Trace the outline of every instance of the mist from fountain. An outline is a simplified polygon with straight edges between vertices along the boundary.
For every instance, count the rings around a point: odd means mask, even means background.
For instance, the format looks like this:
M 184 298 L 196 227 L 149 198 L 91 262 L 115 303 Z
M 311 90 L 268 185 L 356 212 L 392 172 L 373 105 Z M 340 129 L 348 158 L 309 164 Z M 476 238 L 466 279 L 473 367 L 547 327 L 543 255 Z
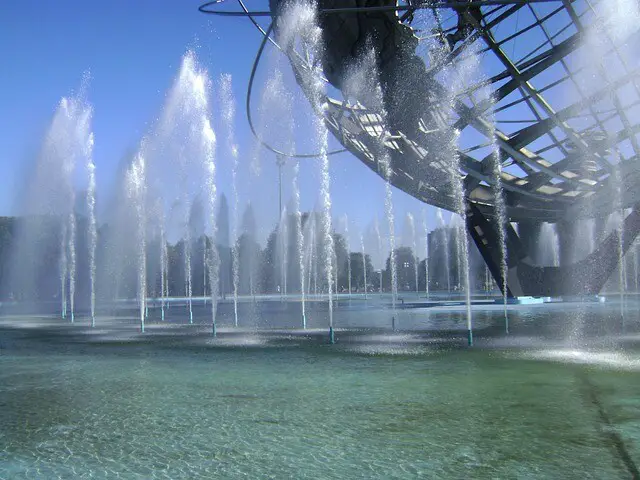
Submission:
M 67 315 L 67 287 L 68 265 L 68 243 L 67 239 L 68 233 L 68 228 L 67 223 L 63 220 L 61 227 L 60 243 L 59 247 L 60 251 L 59 258 L 59 269 L 61 300 L 61 318 L 65 319 Z
M 376 138 L 375 155 L 379 170 L 385 180 L 385 189 L 384 206 L 389 236 L 389 260 L 391 279 L 392 323 L 395 327 L 396 306 L 398 291 L 395 224 L 395 220 L 391 179 L 393 175 L 393 168 L 391 159 L 384 143 L 388 134 L 387 113 L 385 109 L 382 88 L 375 58 L 375 51 L 369 49 L 361 56 L 358 65 L 353 65 L 346 81 L 343 89 L 347 96 L 352 96 L 366 104 L 380 116 L 380 132 Z
M 575 236 L 573 262 L 576 262 L 583 259 L 594 251 L 596 247 L 595 218 L 585 218 L 577 221 L 576 224 L 579 234 Z
M 146 224 L 147 222 L 145 205 L 146 201 L 146 160 L 143 152 L 145 151 L 145 144 L 143 141 L 143 146 L 128 169 L 126 176 L 126 180 L 128 199 L 133 208 L 137 230 L 135 235 L 137 248 L 136 247 L 137 261 L 137 291 L 139 311 L 139 316 L 141 332 L 144 333 L 145 329 L 145 318 L 147 287 L 146 268 Z
M 168 287 L 168 278 L 169 274 L 168 269 L 168 256 L 166 235 L 164 218 L 161 218 L 159 224 L 160 258 L 161 303 L 161 320 L 165 322 L 165 310 L 166 300 L 169 294 Z
M 317 288 L 317 244 L 316 229 L 316 212 L 314 210 L 308 214 L 303 230 L 304 244 L 304 262 L 305 260 L 307 279 L 306 277 L 307 292 L 310 296 L 312 291 L 316 297 L 318 293 Z M 313 290 L 312 287 L 312 281 L 313 283 Z
M 203 302 L 206 307 L 207 304 L 207 275 L 208 271 L 207 264 L 208 266 L 207 245 L 206 236 L 202 235 L 202 264 L 203 268 L 202 281 L 202 286 Z
M 620 158 L 618 155 L 618 162 L 615 166 L 612 176 L 614 180 L 614 210 L 619 216 L 619 222 L 616 230 L 618 243 L 618 264 L 619 282 L 620 310 L 623 330 L 625 326 L 625 305 L 626 281 L 626 276 L 623 245 L 624 239 L 624 210 L 622 206 L 622 180 L 620 176 L 620 170 L 619 166 Z
M 192 247 L 192 239 L 190 226 L 187 223 L 186 234 L 183 240 L 184 271 L 185 285 L 185 296 L 187 300 L 187 304 L 189 317 L 189 323 L 193 324 L 192 292 L 192 267 L 191 263 Z
M 484 273 L 484 282 L 485 294 L 488 296 L 490 292 L 491 280 L 491 276 L 489 270 L 488 265 L 485 264 Z
M 194 233 L 191 206 L 196 203 L 203 213 L 198 215 L 198 226 L 204 223 L 207 209 L 210 244 L 209 260 L 213 324 L 215 320 L 217 287 L 217 265 L 213 267 L 217 253 L 215 245 L 215 204 L 216 198 L 214 153 L 215 136 L 209 120 L 208 89 L 210 85 L 206 71 L 199 67 L 194 53 L 189 51 L 184 56 L 178 73 L 164 103 L 160 117 L 149 134 L 142 141 L 139 150 L 130 164 L 125 177 L 130 209 L 134 216 L 133 225 L 136 230 L 137 294 L 140 309 L 140 321 L 143 332 L 147 294 L 147 254 L 146 250 L 148 231 L 160 231 L 160 250 L 161 276 L 168 283 L 168 259 L 164 250 L 169 236 L 179 233 L 184 243 L 185 294 L 192 306 L 192 263 L 191 252 Z M 179 221 L 177 229 L 160 214 L 170 208 L 171 216 Z M 120 237 L 131 226 L 120 222 Z M 199 202 L 193 202 L 193 197 L 205 199 L 206 207 Z M 165 307 L 168 290 L 166 283 L 164 289 Z M 190 322 L 192 317 L 192 308 L 190 308 Z
M 239 211 L 238 176 L 238 169 L 239 149 L 236 143 L 234 127 L 235 121 L 235 106 L 236 104 L 232 89 L 232 76 L 229 74 L 223 74 L 220 79 L 220 97 L 223 123 L 223 127 L 226 131 L 227 143 L 226 147 L 231 157 L 232 193 L 232 228 L 231 239 L 232 273 L 234 316 L 234 325 L 238 327 L 238 304 L 239 270 L 238 233 Z
M 461 275 L 464 282 L 461 287 L 465 290 L 465 298 L 468 338 L 468 344 L 473 346 L 473 325 L 471 307 L 471 297 L 468 241 L 463 221 L 461 220 L 461 227 L 457 237 L 458 249 L 460 253 L 460 259 L 461 267 L 459 271 L 459 278 Z M 451 159 L 450 172 L 452 179 L 451 181 L 456 201 L 456 209 L 461 218 L 465 215 L 464 190 L 462 180 L 459 174 L 459 158 L 457 153 L 453 153 Z
M 448 295 L 451 293 L 451 265 L 450 260 L 449 237 L 449 230 L 446 226 L 442 210 L 443 209 L 437 208 L 436 213 L 437 220 L 441 235 L 440 236 L 440 244 L 444 249 L 445 275 Z
M 344 235 L 347 251 L 347 263 L 348 285 L 348 291 L 349 297 L 351 297 L 352 291 L 352 277 L 351 254 L 350 256 L 351 249 L 349 233 L 349 222 L 347 214 L 345 213 L 342 218 Z
M 287 208 L 283 207 L 277 229 L 277 241 L 280 278 L 280 285 L 279 283 L 281 299 L 285 298 L 287 294 L 288 258 L 289 244 L 288 215 Z
M 69 296 L 70 318 L 71 323 L 74 323 L 75 317 L 75 298 L 76 276 L 77 265 L 76 250 L 76 234 L 77 226 L 74 212 L 69 214 L 69 218 L 68 222 L 69 228 L 68 243 L 69 261 L 68 265 L 69 281 Z
M 363 275 L 364 298 L 367 299 L 367 270 L 366 253 L 365 248 L 364 237 L 361 233 L 360 239 L 362 259 Z
M 396 248 L 395 243 L 395 234 L 394 219 L 393 200 L 391 184 L 392 169 L 391 165 L 391 161 L 386 151 L 379 160 L 385 179 L 385 212 L 387 219 L 389 234 L 390 268 L 391 274 L 392 311 L 395 319 L 396 304 L 398 291 L 397 280 Z
M 508 258 L 506 225 L 509 220 L 507 213 L 502 180 L 502 172 L 501 151 L 497 143 L 495 135 L 495 119 L 491 118 L 490 124 L 492 129 L 491 135 L 492 143 L 492 154 L 491 152 L 493 182 L 491 186 L 494 199 L 495 220 L 497 225 L 500 254 L 500 271 L 502 279 L 502 285 L 503 309 L 505 325 L 505 333 L 509 334 L 509 321 L 507 307 L 508 283 Z
M 425 292 L 427 300 L 430 298 L 429 283 L 429 233 L 426 214 L 426 210 L 423 210 L 422 220 L 424 236 L 425 270 Z
M 556 225 L 547 222 L 543 222 L 540 228 L 537 241 L 537 263 L 544 266 L 559 266 L 560 260 L 560 251 L 558 235 L 556 229 Z
M 301 309 L 302 321 L 302 326 L 305 330 L 307 326 L 306 309 L 305 280 L 305 246 L 300 203 L 299 174 L 300 166 L 298 161 L 294 166 L 294 171 L 292 188 L 293 192 L 293 204 L 295 219 L 296 238 L 300 276 Z
M 206 173 L 206 188 L 205 192 L 208 203 L 210 226 L 210 249 L 208 257 L 212 327 L 212 335 L 216 337 L 216 326 L 217 303 L 219 280 L 219 260 L 216 245 L 216 228 L 215 213 L 217 190 L 215 180 L 216 167 L 215 158 L 216 137 L 207 115 L 207 104 L 203 101 L 201 116 L 202 125 L 201 138 L 201 145 L 204 154 L 202 158 Z
M 634 291 L 638 293 L 638 284 L 639 264 L 638 247 L 638 243 L 639 242 L 635 241 L 631 248 L 632 252 L 634 280 Z
M 437 141 L 438 155 L 442 163 L 446 166 L 449 178 L 450 192 L 454 205 L 454 212 L 460 217 L 462 228 L 457 237 L 457 249 L 459 253 L 460 267 L 458 271 L 458 278 L 462 277 L 463 282 L 460 288 L 464 288 L 468 337 L 470 347 L 473 343 L 473 324 L 472 320 L 469 263 L 469 250 L 468 239 L 464 228 L 466 215 L 466 196 L 464 183 L 461 175 L 460 158 L 457 148 L 460 132 L 450 127 L 442 131 Z M 443 92 L 446 96 L 440 100 L 445 107 L 441 114 L 451 116 L 458 99 L 459 93 L 466 91 L 468 83 L 468 76 L 476 71 L 477 59 L 471 58 L 469 65 L 457 64 L 444 74 L 450 76 L 446 83 L 447 89 Z M 442 118 L 444 125 L 451 125 L 450 118 Z
M 313 118 L 313 128 L 316 147 L 319 152 L 321 177 L 320 194 L 320 199 L 322 210 L 321 234 L 324 258 L 324 267 L 327 284 L 328 298 L 329 329 L 330 343 L 334 343 L 333 321 L 333 299 L 334 277 L 333 267 L 334 247 L 334 241 L 331 229 L 331 200 L 328 149 L 328 131 L 324 121 L 323 110 L 327 108 L 320 62 L 318 60 L 306 71 L 304 81 L 309 91 L 309 98 L 313 109 L 316 114 Z M 316 8 L 312 5 L 298 4 L 292 4 L 287 7 L 285 12 L 277 19 L 279 28 L 279 40 L 286 51 L 292 49 L 296 42 L 301 42 L 310 58 L 320 59 L 322 54 L 321 47 L 322 31 L 318 25 Z
M 409 212 L 407 214 L 407 220 L 409 228 L 409 237 L 411 242 L 411 246 L 413 255 L 414 265 L 415 288 L 416 296 L 419 292 L 418 279 L 419 275 L 418 270 L 418 261 L 419 261 L 417 253 L 416 232 L 414 216 Z
M 92 155 L 93 151 L 94 139 L 93 134 L 90 134 L 87 142 L 85 155 L 87 160 L 86 162 L 88 182 L 87 195 L 86 197 L 88 218 L 87 233 L 89 243 L 88 247 L 89 263 L 90 291 L 90 321 L 91 327 L 95 327 L 96 307 L 96 260 L 97 238 L 96 208 L 96 185 L 95 166 Z
M 33 166 L 29 170 L 20 202 L 25 219 L 15 234 L 10 259 L 11 273 L 8 280 L 11 284 L 11 290 L 25 299 L 60 297 L 60 315 L 73 321 L 75 316 L 76 262 L 76 194 L 78 179 L 91 179 L 84 170 L 92 163 L 91 154 L 93 135 L 91 131 L 92 109 L 87 99 L 89 75 L 85 74 L 78 92 L 71 96 L 62 98 L 55 111 Z M 52 270 L 58 272 L 57 286 L 49 285 Z M 51 263 L 52 253 L 57 257 L 57 266 Z M 48 251 L 51 245 L 56 245 L 54 253 Z
M 462 247 L 460 239 L 460 235 L 464 233 L 462 222 L 459 216 L 452 214 L 449 223 L 449 231 L 454 232 L 455 240 L 455 258 L 457 275 L 455 289 L 461 292 L 463 283 L 462 274 L 463 263 L 462 254 Z

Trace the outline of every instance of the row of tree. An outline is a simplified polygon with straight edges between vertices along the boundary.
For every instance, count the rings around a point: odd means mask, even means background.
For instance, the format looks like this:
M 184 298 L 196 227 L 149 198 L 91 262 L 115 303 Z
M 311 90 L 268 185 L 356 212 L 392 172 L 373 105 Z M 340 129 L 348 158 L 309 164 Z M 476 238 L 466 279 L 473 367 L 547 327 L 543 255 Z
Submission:
M 326 266 L 330 264 L 333 272 L 333 287 L 339 292 L 363 292 L 366 286 L 368 291 L 391 290 L 391 254 L 387 257 L 385 269 L 375 271 L 369 254 L 348 251 L 346 238 L 332 231 L 334 258 L 327 259 L 321 219 L 316 212 L 302 214 L 300 218 L 287 214 L 270 234 L 263 248 L 257 240 L 255 218 L 250 207 L 243 215 L 240 234 L 234 246 L 229 245 L 228 207 L 223 197 L 220 203 L 216 246 L 220 295 L 227 296 L 233 292 L 234 262 L 237 261 L 238 293 L 242 295 L 270 293 L 299 293 L 303 287 L 306 293 L 326 293 L 328 289 Z M 59 298 L 61 290 L 61 253 L 64 246 L 62 220 L 54 217 L 0 218 L 0 294 L 2 298 L 51 300 Z M 95 284 L 98 299 L 108 301 L 118 298 L 131 298 L 137 295 L 140 258 L 133 233 L 105 223 L 98 229 Z M 172 296 L 184 296 L 187 291 L 187 269 L 191 274 L 191 290 L 194 295 L 210 294 L 211 286 L 207 264 L 210 259 L 211 238 L 202 234 L 170 244 L 165 242 L 168 294 Z M 434 290 L 455 290 L 461 287 L 458 237 L 460 230 L 456 228 L 441 228 L 429 233 L 429 289 Z M 399 291 L 414 290 L 426 290 L 426 260 L 418 258 L 410 247 L 398 247 L 394 253 Z M 79 304 L 89 298 L 89 254 L 86 217 L 76 215 L 75 266 L 75 284 L 76 298 Z M 160 296 L 162 289 L 162 236 L 149 233 L 145 245 L 147 295 Z M 484 263 L 473 245 L 470 249 L 472 288 L 476 290 L 485 288 L 486 274 Z M 190 270 L 185 267 L 190 259 Z M 71 287 L 66 279 L 66 288 Z

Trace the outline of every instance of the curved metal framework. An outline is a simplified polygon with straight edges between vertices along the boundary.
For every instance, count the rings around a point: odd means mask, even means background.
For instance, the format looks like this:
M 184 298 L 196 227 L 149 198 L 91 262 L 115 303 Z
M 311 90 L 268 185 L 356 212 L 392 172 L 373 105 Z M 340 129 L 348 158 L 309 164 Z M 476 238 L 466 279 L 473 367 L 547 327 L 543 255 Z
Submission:
M 607 0 L 556 0 L 548 1 L 499 0 L 488 2 L 473 2 L 481 7 L 482 19 L 464 14 L 474 31 L 447 54 L 424 59 L 435 88 L 445 89 L 442 76 L 474 57 L 484 72 L 456 93 L 453 104 L 433 104 L 429 108 L 450 110 L 451 127 L 460 131 L 459 154 L 467 199 L 484 215 L 493 216 L 492 170 L 493 154 L 499 149 L 507 214 L 511 221 L 530 219 L 554 222 L 588 216 L 601 217 L 620 207 L 630 207 L 640 200 L 636 186 L 640 184 L 640 64 L 633 64 L 633 46 L 616 39 L 619 25 L 612 25 L 599 12 Z M 342 145 L 370 168 L 384 176 L 375 154 L 381 139 L 391 159 L 393 174 L 390 180 L 393 185 L 426 203 L 450 210 L 456 210 L 446 167 L 435 161 L 420 141 L 408 137 L 402 132 L 389 132 L 383 126 L 380 115 L 357 103 L 326 96 L 325 124 Z M 462 2 L 439 2 L 420 12 L 409 6 L 397 8 L 415 14 L 414 26 L 418 21 L 438 28 L 422 40 L 436 44 L 438 37 L 455 30 L 457 25 L 455 11 L 446 11 Z M 312 60 L 303 55 L 289 54 L 296 76 L 311 74 L 313 70 Z M 254 73 L 267 40 L 277 45 L 253 17 L 265 12 L 252 13 L 238 0 L 244 12 L 232 12 L 250 17 L 265 36 L 254 65 Z M 639 26 L 634 24 L 631 39 L 639 44 Z M 410 15 L 404 14 L 400 20 L 409 21 Z M 210 4 L 204 4 L 200 10 L 206 12 Z

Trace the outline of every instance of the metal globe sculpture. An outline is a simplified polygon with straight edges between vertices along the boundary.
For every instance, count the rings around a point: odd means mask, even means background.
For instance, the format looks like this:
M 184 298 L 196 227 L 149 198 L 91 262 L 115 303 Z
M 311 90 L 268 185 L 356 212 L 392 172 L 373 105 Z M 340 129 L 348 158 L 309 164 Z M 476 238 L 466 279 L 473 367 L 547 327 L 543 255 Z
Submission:
M 388 0 L 318 0 L 318 24 L 323 31 L 321 67 L 325 81 L 343 93 L 342 99 L 324 95 L 324 108 L 317 112 L 343 147 L 399 189 L 428 204 L 465 214 L 467 228 L 500 286 L 503 282 L 498 249 L 500 225 L 505 225 L 508 254 L 507 288 L 510 295 L 594 294 L 599 291 L 639 232 L 640 215 L 636 210 L 640 180 L 640 83 L 637 51 L 640 46 L 640 16 L 633 0 L 591 2 L 564 0 L 411 1 L 402 5 Z M 598 248 L 582 261 L 555 267 L 538 267 L 532 260 L 532 241 L 542 222 L 558 223 L 562 251 L 570 251 L 579 218 L 595 218 L 599 225 L 613 212 L 632 209 L 618 231 L 600 240 Z M 201 6 L 201 12 L 248 16 L 264 34 L 256 64 L 267 41 L 277 45 L 279 25 L 286 16 L 286 2 L 270 0 L 270 11 L 250 12 L 240 0 L 241 12 L 220 11 L 216 1 Z M 348 88 L 349 68 L 369 55 L 380 88 L 379 102 Z M 284 51 L 306 96 L 313 95 L 304 79 L 316 74 L 318 60 L 287 46 Z M 464 185 L 464 213 L 459 210 L 448 157 L 456 156 L 455 168 Z M 271 26 L 263 29 L 256 19 L 261 16 L 273 19 Z M 475 62 L 479 71 L 465 77 L 467 62 Z M 455 89 L 447 82 L 454 75 L 465 78 Z M 389 175 L 380 165 L 381 155 L 390 160 Z M 504 212 L 498 212 L 496 188 L 501 192 Z

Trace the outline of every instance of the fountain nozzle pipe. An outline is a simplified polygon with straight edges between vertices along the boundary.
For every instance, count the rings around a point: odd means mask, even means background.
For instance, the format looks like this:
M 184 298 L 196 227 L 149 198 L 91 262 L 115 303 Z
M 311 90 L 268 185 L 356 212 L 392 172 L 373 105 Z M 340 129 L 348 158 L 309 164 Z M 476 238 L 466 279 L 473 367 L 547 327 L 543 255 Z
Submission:
M 335 339 L 334 330 L 332 326 L 330 326 L 329 329 L 329 343 L 333 345 L 334 343 L 335 345 Z

